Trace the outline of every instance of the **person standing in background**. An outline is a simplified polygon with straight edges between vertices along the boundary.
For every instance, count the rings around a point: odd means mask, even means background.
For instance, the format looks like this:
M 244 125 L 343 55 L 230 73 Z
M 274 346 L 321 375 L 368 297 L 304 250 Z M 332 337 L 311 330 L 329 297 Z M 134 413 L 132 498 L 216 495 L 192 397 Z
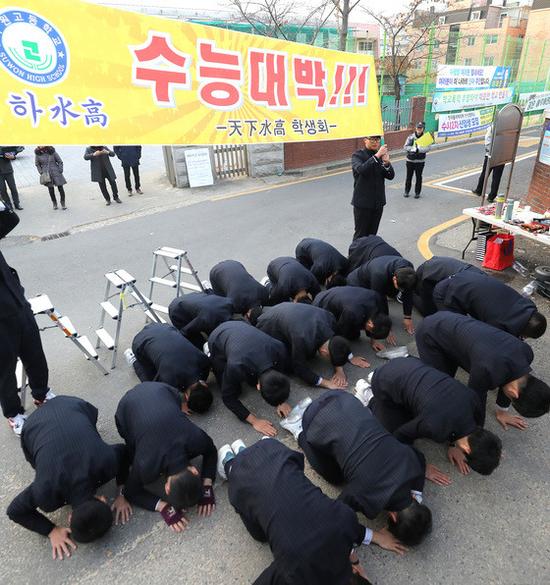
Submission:
M 491 149 L 492 141 L 493 126 L 491 125 L 487 130 L 485 136 L 485 156 L 481 173 L 479 177 L 477 187 L 471 191 L 478 196 L 482 196 L 483 185 L 488 162 Z M 497 196 L 500 183 L 505 165 L 503 164 L 494 167 L 488 172 L 493 174 L 492 178 L 491 187 L 488 197 L 488 202 L 493 202 Z
M 143 194 L 140 183 L 139 167 L 142 149 L 143 148 L 139 145 L 122 146 L 120 145 L 113 148 L 114 152 L 121 162 L 124 173 L 126 187 L 128 191 L 129 196 L 133 195 L 130 173 L 130 169 L 133 173 L 136 193 Z
M 63 185 L 67 182 L 63 175 L 63 161 L 53 146 L 38 146 L 35 150 L 35 162 L 40 178 L 41 184 L 47 187 L 53 205 L 53 209 L 57 210 L 58 206 L 55 194 L 55 187 L 57 186 L 59 193 L 61 206 L 63 210 L 67 209 L 65 203 L 65 193 Z
M 424 122 L 417 122 L 415 132 L 409 135 L 405 143 L 404 148 L 407 152 L 406 161 L 406 170 L 407 170 L 404 195 L 405 198 L 409 197 L 412 184 L 413 175 L 416 175 L 415 190 L 415 198 L 419 198 L 422 187 L 422 175 L 425 164 L 426 154 L 430 148 L 429 146 L 419 146 L 416 141 L 424 135 L 425 126 Z
M 18 192 L 14 177 L 14 173 L 11 161 L 16 159 L 16 153 L 9 148 L 11 147 L 0 147 L 0 196 L 9 208 L 14 208 L 18 210 L 24 210 L 21 206 Z M 9 187 L 13 201 L 13 206 L 6 188 Z
M 116 182 L 116 175 L 108 157 L 114 157 L 115 153 L 106 146 L 87 146 L 83 159 L 91 161 L 91 180 L 98 183 L 101 191 L 106 201 L 107 206 L 111 205 L 110 195 L 106 186 L 106 180 L 109 181 L 112 191 L 114 201 L 118 203 L 122 203 L 118 196 L 118 188 Z
M 386 145 L 381 146 L 381 136 L 367 136 L 364 140 L 365 148 L 357 150 L 352 156 L 352 168 L 354 180 L 353 198 L 351 203 L 354 208 L 354 216 L 355 230 L 353 239 L 377 233 L 386 200 L 385 193 L 385 180 L 392 180 L 395 176 Z

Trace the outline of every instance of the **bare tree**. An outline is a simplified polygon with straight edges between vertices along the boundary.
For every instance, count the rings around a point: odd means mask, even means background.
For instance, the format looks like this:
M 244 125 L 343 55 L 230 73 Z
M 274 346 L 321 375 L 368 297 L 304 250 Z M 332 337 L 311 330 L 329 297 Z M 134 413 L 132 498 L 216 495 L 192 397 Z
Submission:
M 347 39 L 349 23 L 349 16 L 352 10 L 357 7 L 357 6 L 361 0 L 331 0 L 336 10 L 338 18 L 339 38 L 339 48 L 341 51 L 345 51 L 347 46 Z

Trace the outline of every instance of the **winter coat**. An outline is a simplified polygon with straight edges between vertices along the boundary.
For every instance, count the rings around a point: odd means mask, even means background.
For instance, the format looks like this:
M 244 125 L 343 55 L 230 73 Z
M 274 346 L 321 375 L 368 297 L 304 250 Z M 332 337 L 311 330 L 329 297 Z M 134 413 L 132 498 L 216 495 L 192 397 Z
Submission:
M 91 161 L 91 178 L 92 182 L 100 182 L 107 178 L 114 181 L 116 179 L 116 175 L 108 157 L 114 157 L 115 153 L 106 146 L 87 146 L 83 159 Z M 93 153 L 98 150 L 102 150 L 103 149 L 108 151 L 108 155 L 94 156 Z
M 4 175 L 8 175 L 13 173 L 12 163 L 11 159 L 5 157 L 6 153 L 14 152 L 3 147 L 0 147 L 0 174 Z
M 385 166 L 379 159 L 375 157 L 376 151 L 365 149 L 359 149 L 352 156 L 352 168 L 354 180 L 354 185 L 353 196 L 351 204 L 356 207 L 372 209 L 381 208 L 386 204 L 385 189 L 385 181 L 394 179 L 395 173 L 391 164 Z
M 114 152 L 121 162 L 123 168 L 126 167 L 131 167 L 138 166 L 140 163 L 142 148 L 143 147 L 135 145 L 133 146 L 114 146 L 113 148 Z
M 416 163 L 425 162 L 426 154 L 430 149 L 429 145 L 428 147 L 417 146 L 415 142 L 419 138 L 424 135 L 419 136 L 414 132 L 409 135 L 404 145 L 404 149 L 408 152 L 406 156 L 407 161 Z
M 59 186 L 66 184 L 67 182 L 63 175 L 63 161 L 53 147 L 49 147 L 44 149 L 35 148 L 35 164 L 40 175 L 44 172 L 49 171 L 51 182 L 45 185 L 46 187 Z

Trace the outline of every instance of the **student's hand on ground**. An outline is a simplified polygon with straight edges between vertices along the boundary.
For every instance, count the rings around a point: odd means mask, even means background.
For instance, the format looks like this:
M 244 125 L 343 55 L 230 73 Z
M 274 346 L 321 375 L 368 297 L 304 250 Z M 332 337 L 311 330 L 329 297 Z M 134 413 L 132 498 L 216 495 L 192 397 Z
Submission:
M 177 533 L 180 533 L 184 531 L 187 527 L 189 523 L 189 521 L 184 517 L 182 517 L 179 521 L 169 526 L 171 530 Z
M 497 420 L 504 430 L 507 430 L 508 426 L 522 430 L 527 429 L 528 425 L 526 421 L 521 417 L 502 410 L 497 410 L 495 414 Z
M 431 464 L 426 465 L 425 475 L 426 479 L 436 484 L 436 485 L 445 486 L 451 485 L 451 480 L 449 476 L 440 470 L 435 466 Z
M 115 525 L 125 524 L 129 521 L 132 514 L 132 509 L 129 503 L 123 495 L 119 494 L 115 499 L 110 509 L 115 512 Z
M 66 557 L 71 557 L 71 549 L 76 550 L 77 546 L 69 537 L 71 530 L 68 528 L 55 526 L 48 536 L 50 540 L 52 548 L 52 558 L 62 560 Z
M 187 402 L 184 400 L 181 405 L 181 411 L 187 415 L 189 416 L 193 413 L 192 412 L 189 408 Z
M 277 406 L 277 411 L 278 415 L 282 418 L 287 417 L 290 413 L 292 409 L 289 404 L 285 402 Z
M 470 468 L 466 462 L 466 458 L 462 450 L 457 447 L 450 446 L 448 450 L 448 458 L 450 462 L 458 468 L 459 472 L 465 475 L 470 474 Z
M 337 388 L 342 388 L 347 387 L 348 381 L 344 371 L 343 368 L 337 368 L 334 373 L 332 378 L 331 381 Z
M 256 419 L 252 424 L 254 429 L 261 434 L 268 436 L 273 437 L 277 435 L 277 431 L 271 422 L 264 419 Z
M 358 575 L 364 579 L 370 582 L 366 573 L 365 570 L 361 564 L 362 563 L 357 563 L 359 564 L 352 565 L 352 573 Z
M 203 485 L 201 498 L 198 504 L 198 512 L 199 516 L 204 517 L 210 516 L 213 512 L 216 506 L 215 503 L 215 497 L 213 487 L 210 482 L 208 485 Z
M 351 364 L 357 367 L 364 368 L 369 368 L 370 364 L 364 357 L 360 356 L 353 356 L 350 361 Z
M 394 336 L 393 332 L 390 332 L 387 337 L 386 341 L 391 345 L 395 346 L 397 345 L 397 341 L 395 335 Z
M 386 349 L 385 345 L 381 342 L 377 340 L 372 339 L 371 342 L 371 346 L 374 352 L 375 351 L 376 352 L 385 350 Z
M 320 385 L 320 387 L 330 390 L 339 390 L 344 388 L 348 385 L 346 381 L 343 385 L 339 385 L 337 381 L 334 380 L 334 378 L 328 379 L 322 378 Z
M 412 319 L 403 319 L 403 321 L 404 329 L 412 336 L 415 332 L 414 325 Z
M 409 550 L 402 544 L 401 544 L 397 538 L 386 528 L 381 529 L 373 532 L 372 542 L 382 548 L 396 553 L 402 555 Z

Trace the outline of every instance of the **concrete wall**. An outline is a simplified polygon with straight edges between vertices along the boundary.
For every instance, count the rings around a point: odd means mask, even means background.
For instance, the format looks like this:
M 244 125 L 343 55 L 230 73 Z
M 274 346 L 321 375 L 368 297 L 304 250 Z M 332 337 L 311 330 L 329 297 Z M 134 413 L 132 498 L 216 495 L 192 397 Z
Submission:
M 528 193 L 525 202 L 530 205 L 535 212 L 544 212 L 550 208 L 550 165 L 544 164 L 539 161 L 540 149 L 540 144 L 537 156 Z M 550 109 L 545 112 L 545 121 L 542 128 L 541 135 L 541 144 L 546 129 L 550 131 Z
M 191 146 L 176 146 L 163 146 L 163 152 L 167 176 L 173 187 L 184 188 L 189 187 L 189 183 L 186 163 L 185 158 L 185 150 L 204 147 L 195 145 Z M 214 182 L 216 182 L 216 174 L 214 169 L 213 148 L 209 147 Z
M 256 144 L 247 146 L 249 174 L 250 177 L 261 177 L 273 175 L 281 175 L 284 171 L 284 145 L 281 143 L 272 143 L 270 144 Z

